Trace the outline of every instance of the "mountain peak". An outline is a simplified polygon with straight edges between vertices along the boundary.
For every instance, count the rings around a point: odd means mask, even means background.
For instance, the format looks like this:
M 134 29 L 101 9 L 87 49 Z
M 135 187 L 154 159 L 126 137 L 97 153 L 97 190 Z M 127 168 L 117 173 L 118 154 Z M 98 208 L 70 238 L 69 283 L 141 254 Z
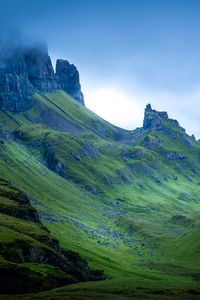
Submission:
M 148 105 L 147 103 L 145 110 L 152 111 L 152 108 L 150 102 Z
M 5 43 L 0 50 L 0 109 L 11 111 L 24 111 L 32 107 L 34 102 L 33 95 L 35 91 L 44 92 L 53 92 L 62 89 L 84 106 L 84 98 L 81 89 L 78 71 L 76 67 L 65 60 L 58 60 L 57 63 L 59 67 L 55 74 L 51 60 L 46 43 L 41 42 L 27 43 L 27 44 L 14 41 L 16 42 Z
M 179 126 L 178 122 L 175 120 L 169 119 L 167 112 L 163 111 L 157 111 L 153 109 L 152 110 L 151 104 L 147 104 L 145 110 L 144 116 L 143 127 L 145 129 L 151 129 L 162 130 L 166 127 L 165 122 L 167 120 L 171 121 L 174 125 Z

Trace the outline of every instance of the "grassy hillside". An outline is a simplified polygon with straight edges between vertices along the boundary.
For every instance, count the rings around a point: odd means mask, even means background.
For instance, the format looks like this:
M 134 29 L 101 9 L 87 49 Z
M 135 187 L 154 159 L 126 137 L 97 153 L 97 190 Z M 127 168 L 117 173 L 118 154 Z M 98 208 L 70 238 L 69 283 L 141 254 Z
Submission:
M 200 166 L 200 142 L 187 135 L 181 127 L 173 120 L 164 118 L 153 111 L 147 116 L 152 125 L 147 128 L 140 128 L 133 131 L 125 131 L 106 122 L 62 92 L 51 94 L 36 94 L 36 104 L 32 109 L 24 113 L 0 112 L 1 123 L 0 164 L 0 176 L 8 180 L 28 195 L 32 204 L 37 210 L 42 222 L 65 249 L 75 251 L 88 260 L 91 267 L 105 270 L 108 280 L 97 283 L 85 283 L 59 289 L 49 293 L 38 294 L 35 299 L 61 299 L 106 299 L 125 299 L 133 297 L 160 299 L 194 299 L 199 297 L 200 260 L 199 251 L 200 182 L 199 178 Z M 34 299 L 33 295 L 26 298 Z
M 51 236 L 49 231 L 41 223 L 37 212 L 32 206 L 28 197 L 18 189 L 14 187 L 6 180 L 0 178 L 0 250 L 0 292 L 14 294 L 18 293 L 42 290 L 78 282 L 82 281 L 103 279 L 102 273 L 98 271 L 93 271 L 88 268 L 87 262 L 82 259 L 79 255 L 73 252 L 63 250 L 56 239 Z

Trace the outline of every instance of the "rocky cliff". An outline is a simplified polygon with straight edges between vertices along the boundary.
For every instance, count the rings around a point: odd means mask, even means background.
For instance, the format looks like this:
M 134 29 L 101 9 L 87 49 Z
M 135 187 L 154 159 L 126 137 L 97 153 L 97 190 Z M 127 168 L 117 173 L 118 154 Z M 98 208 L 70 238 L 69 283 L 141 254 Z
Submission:
M 37 46 L 28 47 L 24 52 L 24 59 L 28 75 L 28 78 L 32 85 L 38 90 L 42 92 L 52 92 L 58 89 L 58 84 L 54 72 L 50 56 L 48 55 L 48 51 L 46 45 L 35 45 Z
M 168 118 L 168 116 L 167 112 L 164 111 L 160 112 L 152 109 L 151 105 L 149 104 L 148 103 L 145 109 L 145 113 L 143 123 L 143 128 L 146 129 L 153 129 L 163 131 L 161 130 L 169 129 L 169 126 L 166 127 L 166 120 L 167 122 L 179 127 L 183 130 L 179 125 L 178 121 Z M 167 125 L 169 125 L 168 123 Z
M 65 91 L 69 94 L 71 95 L 82 104 L 84 105 L 84 97 L 82 91 L 81 93 L 81 88 L 80 84 L 79 75 L 77 68 L 72 64 L 71 64 L 66 60 L 58 59 L 56 63 L 56 75 L 59 89 L 61 89 Z
M 24 111 L 32 107 L 34 100 L 33 94 L 37 91 L 42 92 L 53 92 L 60 89 L 65 91 L 83 105 L 84 105 L 84 98 L 81 89 L 78 70 L 73 64 L 71 64 L 66 60 L 57 60 L 56 67 L 56 72 L 54 72 L 50 56 L 49 56 L 47 47 L 43 44 L 35 44 L 30 46 L 26 46 L 18 44 L 6 46 L 0 50 L 0 109 L 4 110 L 20 112 L 20 111 Z

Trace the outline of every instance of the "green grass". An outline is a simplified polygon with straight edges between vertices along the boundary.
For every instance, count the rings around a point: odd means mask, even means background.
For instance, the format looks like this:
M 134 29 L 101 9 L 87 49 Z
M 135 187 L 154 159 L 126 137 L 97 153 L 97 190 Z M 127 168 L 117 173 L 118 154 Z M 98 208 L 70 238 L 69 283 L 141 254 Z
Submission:
M 53 294 L 43 293 L 40 297 L 69 297 L 69 299 L 95 299 L 106 294 L 107 299 L 137 296 L 145 297 L 146 293 L 152 298 L 161 296 L 170 299 L 170 292 L 175 297 L 193 297 L 186 291 L 198 288 L 197 280 L 200 272 L 199 241 L 200 190 L 199 177 L 200 163 L 197 157 L 200 150 L 200 143 L 185 134 L 167 120 L 166 125 L 171 129 L 167 134 L 159 131 L 138 129 L 132 132 L 122 131 L 103 120 L 87 109 L 80 105 L 62 91 L 54 94 L 47 94 L 48 100 L 42 95 L 36 95 L 38 105 L 27 113 L 39 122 L 33 125 L 23 114 L 12 115 L 21 126 L 11 125 L 9 120 L 4 117 L 6 126 L 16 131 L 17 141 L 11 140 L 1 145 L 0 174 L 32 197 L 32 202 L 39 212 L 43 223 L 60 242 L 63 247 L 77 252 L 87 259 L 92 267 L 104 270 L 109 279 L 105 282 L 81 284 L 53 291 Z M 72 125 L 64 132 L 58 131 L 44 124 L 41 114 L 47 108 L 59 114 Z M 45 161 L 48 150 L 52 152 L 54 161 L 65 164 L 66 170 L 62 177 L 49 169 Z M 171 161 L 166 158 L 168 152 L 181 152 L 188 158 L 184 161 Z M 20 233 L 25 235 L 29 228 L 23 220 L 19 226 Z M 161 140 L 161 146 L 155 149 L 150 147 L 149 141 Z M 10 231 L 15 223 L 14 219 L 5 220 L 0 222 L 6 222 Z M 84 148 L 87 143 L 91 144 L 95 151 L 94 155 Z M 185 217 L 185 221 L 175 220 L 179 215 Z M 32 238 L 38 235 L 37 230 L 33 230 Z M 73 131 L 72 126 L 77 126 L 79 131 Z M 6 206 L 5 198 L 1 204 Z M 91 192 L 92 188 L 96 188 L 96 192 Z

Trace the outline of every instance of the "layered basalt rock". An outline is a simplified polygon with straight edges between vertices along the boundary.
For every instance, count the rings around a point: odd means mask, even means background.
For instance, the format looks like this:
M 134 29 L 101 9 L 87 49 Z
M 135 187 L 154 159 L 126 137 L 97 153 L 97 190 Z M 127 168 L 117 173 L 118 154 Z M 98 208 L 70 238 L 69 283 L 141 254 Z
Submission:
M 0 109 L 10 111 L 20 112 L 25 111 L 33 106 L 34 102 L 34 98 L 33 96 L 36 91 L 43 92 L 54 92 L 57 90 L 63 90 L 76 99 L 80 103 L 84 106 L 84 98 L 81 89 L 78 70 L 74 65 L 65 60 L 57 60 L 56 67 L 56 74 L 54 71 L 47 47 L 43 44 L 35 44 L 30 46 L 26 46 L 18 44 L 12 45 L 8 45 L 0 50 Z
M 75 65 L 71 64 L 66 60 L 58 59 L 56 63 L 56 72 L 58 87 L 74 97 L 79 102 L 84 105 L 84 97 L 82 92 L 81 91 L 81 87 L 79 77 L 79 73 Z
M 42 92 L 52 92 L 56 91 L 59 87 L 54 72 L 50 56 L 48 55 L 48 51 L 46 46 L 44 45 L 40 45 L 42 46 L 37 46 L 31 47 L 27 49 L 26 50 L 24 54 L 24 60 L 27 68 L 28 78 L 32 85 L 38 90 Z
M 161 131 L 169 130 L 171 128 L 168 126 L 166 126 L 166 121 L 169 123 L 174 124 L 172 125 L 180 128 L 180 129 L 184 131 L 179 125 L 178 121 L 173 119 L 170 119 L 168 116 L 167 112 L 163 111 L 159 112 L 160 111 L 153 110 L 150 104 L 147 104 L 146 109 L 145 107 L 145 112 L 143 124 L 143 128 L 146 129 L 153 129 Z
M 1 74 L 0 77 L 0 109 L 4 110 L 13 111 L 24 111 L 30 108 L 31 108 L 34 103 L 34 101 L 33 94 L 35 90 L 34 88 L 28 80 L 24 77 L 20 75 L 14 74 Z

